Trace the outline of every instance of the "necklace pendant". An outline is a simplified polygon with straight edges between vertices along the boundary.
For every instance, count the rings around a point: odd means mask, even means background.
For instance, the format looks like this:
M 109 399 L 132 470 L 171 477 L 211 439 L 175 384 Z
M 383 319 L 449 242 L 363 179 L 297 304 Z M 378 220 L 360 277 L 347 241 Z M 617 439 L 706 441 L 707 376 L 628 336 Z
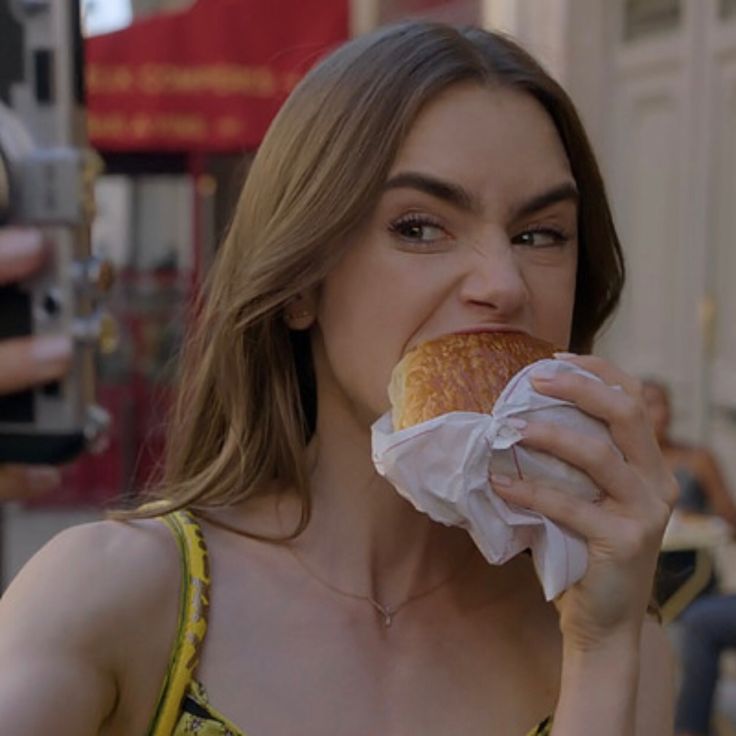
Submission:
M 382 617 L 385 628 L 389 628 L 392 624 L 394 615 L 398 611 L 395 609 L 390 609 L 382 605 L 376 601 L 370 598 L 370 601 L 376 610 Z

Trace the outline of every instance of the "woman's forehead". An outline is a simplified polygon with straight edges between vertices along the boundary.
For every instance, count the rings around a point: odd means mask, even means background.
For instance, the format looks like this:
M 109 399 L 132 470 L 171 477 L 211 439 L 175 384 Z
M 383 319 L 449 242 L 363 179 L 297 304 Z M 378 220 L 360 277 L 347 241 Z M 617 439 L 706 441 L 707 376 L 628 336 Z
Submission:
M 462 184 L 466 187 L 481 191 L 490 187 L 523 194 L 558 185 L 565 180 L 572 180 L 568 158 L 553 122 L 541 104 L 529 94 L 503 87 L 490 88 L 473 83 L 463 83 L 447 89 L 424 106 L 400 148 L 391 168 L 389 178 L 406 171 L 417 171 Z

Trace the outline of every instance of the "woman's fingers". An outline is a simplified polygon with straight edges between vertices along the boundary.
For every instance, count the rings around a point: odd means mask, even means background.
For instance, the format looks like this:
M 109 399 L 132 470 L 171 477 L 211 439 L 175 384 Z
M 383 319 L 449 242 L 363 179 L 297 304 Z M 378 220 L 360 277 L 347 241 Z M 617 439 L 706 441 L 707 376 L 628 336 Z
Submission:
M 599 438 L 587 436 L 560 425 L 535 421 L 520 430 L 523 438 L 522 445 L 552 455 L 574 466 L 587 474 L 598 488 L 611 497 L 625 503 L 645 500 L 641 491 L 641 480 L 635 472 L 623 459 L 620 453 L 612 443 Z
M 60 378 L 69 368 L 72 352 L 72 342 L 67 336 L 49 336 L 36 338 L 26 337 L 0 341 L 0 394 L 11 393 Z
M 628 394 L 634 398 L 639 398 L 642 393 L 642 382 L 624 371 L 614 364 L 597 356 L 591 355 L 564 354 L 564 360 L 580 367 L 598 376 L 605 383 L 610 386 L 619 386 Z
M 27 500 L 47 492 L 58 486 L 61 480 L 61 474 L 57 468 L 46 466 L 0 465 L 0 502 Z
M 606 422 L 617 446 L 628 461 L 638 466 L 643 472 L 650 473 L 659 472 L 662 464 L 660 451 L 641 399 L 632 394 L 592 378 L 570 372 L 565 372 L 548 377 L 541 374 L 532 374 L 532 381 L 535 389 L 540 393 L 569 401 L 585 412 Z
M 43 241 L 40 233 L 35 230 L 10 228 L 0 231 L 0 284 L 10 283 L 24 279 L 40 268 L 44 260 L 45 252 Z
M 638 517 L 623 516 L 612 512 L 604 503 L 600 504 L 578 498 L 567 492 L 533 481 L 511 479 L 505 476 L 491 475 L 491 483 L 495 492 L 505 500 L 527 510 L 535 511 L 577 534 L 593 545 L 603 543 L 611 553 L 620 558 L 633 558 L 640 553 L 643 547 L 657 541 L 665 528 L 669 514 L 669 508 L 665 502 L 660 501 Z
M 535 511 L 562 525 L 586 539 L 600 536 L 600 530 L 605 527 L 605 523 L 608 516 L 598 504 L 574 496 L 569 493 L 557 490 L 535 481 L 513 479 L 503 475 L 491 474 L 491 483 L 495 492 L 505 500 L 526 510 Z
M 581 469 L 604 492 L 599 502 L 586 501 L 542 482 L 491 478 L 491 484 L 501 498 L 519 507 L 537 512 L 583 538 L 588 549 L 588 565 L 584 577 L 557 600 L 563 634 L 588 646 L 593 641 L 633 622 L 637 628 L 644 613 L 662 537 L 676 496 L 676 485 L 663 460 L 653 432 L 646 417 L 638 381 L 603 360 L 586 356 L 565 359 L 597 377 L 565 371 L 545 377 L 531 375 L 537 392 L 567 401 L 584 412 L 603 421 L 609 427 L 610 440 L 536 422 L 528 424 L 523 430 L 524 443 Z

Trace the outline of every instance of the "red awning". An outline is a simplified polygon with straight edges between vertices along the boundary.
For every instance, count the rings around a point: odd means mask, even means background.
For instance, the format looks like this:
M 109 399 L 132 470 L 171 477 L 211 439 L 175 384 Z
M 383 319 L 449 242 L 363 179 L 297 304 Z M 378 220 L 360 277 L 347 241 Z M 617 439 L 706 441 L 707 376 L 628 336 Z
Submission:
M 154 16 L 117 32 L 88 39 L 86 45 L 86 72 L 89 131 L 93 146 L 104 151 L 190 151 L 233 152 L 256 148 L 284 98 L 314 61 L 346 39 L 349 33 L 348 0 L 199 0 L 188 11 Z

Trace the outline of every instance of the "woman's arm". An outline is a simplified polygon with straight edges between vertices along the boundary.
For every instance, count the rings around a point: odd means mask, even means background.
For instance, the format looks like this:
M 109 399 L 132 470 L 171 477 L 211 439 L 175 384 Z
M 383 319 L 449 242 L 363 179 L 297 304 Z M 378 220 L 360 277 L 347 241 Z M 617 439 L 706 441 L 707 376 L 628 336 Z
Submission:
M 655 621 L 648 619 L 644 623 L 639 641 L 611 641 L 609 651 L 567 652 L 564 658 L 560 696 L 556 710 L 553 734 L 593 733 L 589 724 L 595 724 L 595 733 L 630 733 L 634 736 L 672 736 L 673 726 L 675 688 L 674 659 L 670 643 L 662 627 Z M 634 731 L 627 730 L 633 720 Z
M 579 499 L 562 490 L 535 481 L 491 478 L 497 493 L 510 501 L 543 514 L 579 535 L 587 544 L 588 564 L 585 576 L 556 599 L 563 639 L 563 656 L 561 690 L 552 733 L 557 736 L 604 736 L 631 736 L 636 733 L 642 647 L 649 644 L 649 632 L 644 643 L 642 633 L 663 533 L 677 495 L 675 480 L 667 467 L 646 417 L 639 383 L 615 367 L 593 356 L 575 357 L 570 361 L 597 375 L 602 381 L 571 373 L 533 379 L 537 391 L 574 403 L 583 411 L 604 421 L 610 430 L 612 443 L 550 424 L 531 422 L 522 431 L 524 444 L 557 457 L 586 472 L 601 491 L 601 498 L 595 503 Z M 660 716 L 659 722 L 649 721 L 651 734 L 666 734 L 667 725 Z
M 563 644 L 563 663 L 559 698 L 555 711 L 552 734 L 568 736 L 590 736 L 594 726 L 595 734 L 617 735 L 632 734 L 635 724 L 640 665 L 639 636 L 612 637 L 607 646 L 599 645 L 587 651 Z
M 71 529 L 59 535 L 35 556 L 21 572 L 0 601 L 0 720 L 3 732 L 17 736 L 36 736 L 47 733 L 62 736 L 96 736 L 103 722 L 113 710 L 117 696 L 114 672 L 109 668 L 108 651 L 103 634 L 109 623 L 109 605 L 104 601 L 111 582 L 105 580 L 98 552 L 100 536 L 94 526 Z
M 636 736 L 672 736 L 674 729 L 675 693 L 676 695 L 675 655 L 670 641 L 663 627 L 648 617 L 643 625 L 640 652 L 640 663 L 638 693 L 636 709 Z
M 137 731 L 144 732 L 146 720 L 155 703 L 132 702 L 119 684 L 150 677 L 153 700 L 161 684 L 175 629 L 178 599 L 178 560 L 175 546 L 164 526 L 150 521 L 147 528 L 107 521 L 70 528 L 53 539 L 23 568 L 0 601 L 0 731 L 15 736 L 97 736 L 110 721 L 129 723 L 129 716 L 118 719 L 121 702 L 133 715 Z M 109 732 L 129 732 L 116 728 Z

